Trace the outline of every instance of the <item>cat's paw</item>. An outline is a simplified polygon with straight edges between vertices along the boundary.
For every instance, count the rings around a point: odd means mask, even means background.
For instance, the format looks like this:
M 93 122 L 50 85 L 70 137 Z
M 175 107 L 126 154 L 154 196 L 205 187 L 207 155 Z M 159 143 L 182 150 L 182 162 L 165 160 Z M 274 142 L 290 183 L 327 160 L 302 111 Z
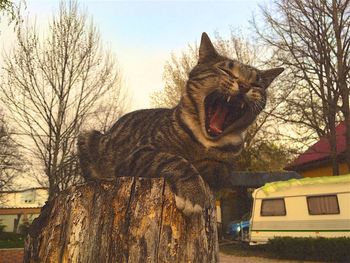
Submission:
M 203 212 L 203 209 L 208 208 L 209 204 L 210 193 L 207 192 L 204 187 L 199 187 L 194 191 L 179 191 L 179 193 L 175 195 L 175 203 L 177 208 L 181 211 L 187 216 L 190 216 L 194 214 L 198 214 Z
M 198 214 L 202 212 L 203 211 L 203 207 L 198 204 L 193 203 L 188 199 L 175 195 L 175 199 L 176 207 L 180 210 L 187 216 L 189 216 L 193 214 Z

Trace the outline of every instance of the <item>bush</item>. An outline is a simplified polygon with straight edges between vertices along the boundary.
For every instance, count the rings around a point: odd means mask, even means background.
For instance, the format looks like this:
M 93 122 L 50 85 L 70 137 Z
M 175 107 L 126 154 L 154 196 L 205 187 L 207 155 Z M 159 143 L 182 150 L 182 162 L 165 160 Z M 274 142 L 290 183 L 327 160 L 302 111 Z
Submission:
M 23 248 L 24 246 L 24 241 L 25 237 L 21 234 L 14 233 L 10 232 L 4 232 L 0 233 L 0 248 Z
M 350 262 L 350 238 L 302 238 L 283 237 L 279 238 L 274 238 L 268 242 L 269 251 L 277 257 L 285 259 L 304 260 L 324 261 L 333 262 Z
M 350 262 L 350 238 L 300 238 L 283 237 L 270 240 L 268 244 L 249 246 L 248 244 L 240 243 L 228 243 L 220 245 L 220 251 L 227 254 L 231 254 L 239 256 L 254 256 L 278 259 L 297 260 L 306 261 L 304 260 L 327 262 Z

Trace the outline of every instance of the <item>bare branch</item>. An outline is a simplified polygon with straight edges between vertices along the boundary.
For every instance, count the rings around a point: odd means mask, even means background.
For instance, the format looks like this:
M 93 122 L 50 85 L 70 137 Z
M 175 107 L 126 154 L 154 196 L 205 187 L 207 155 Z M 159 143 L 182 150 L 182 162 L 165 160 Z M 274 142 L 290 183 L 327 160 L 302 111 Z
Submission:
M 44 38 L 40 38 L 36 26 L 23 26 L 19 28 L 17 36 L 18 44 L 14 51 L 6 56 L 4 70 L 3 81 L 0 88 L 3 94 L 2 100 L 12 114 L 12 118 L 18 123 L 19 132 L 25 134 L 30 137 L 35 146 L 32 150 L 43 164 L 48 181 L 50 198 L 54 197 L 57 192 L 80 181 L 79 172 L 75 151 L 76 139 L 84 123 L 91 123 L 94 127 L 99 120 L 94 113 L 99 106 L 103 107 L 103 113 L 107 115 L 120 116 L 125 109 L 123 105 L 122 88 L 121 75 L 112 54 L 102 48 L 98 31 L 92 23 L 87 21 L 87 15 L 79 9 L 77 2 L 73 1 L 66 2 L 62 1 L 57 15 L 53 17 L 49 27 L 49 34 Z M 115 93 L 114 101 L 109 101 L 106 108 L 105 99 Z

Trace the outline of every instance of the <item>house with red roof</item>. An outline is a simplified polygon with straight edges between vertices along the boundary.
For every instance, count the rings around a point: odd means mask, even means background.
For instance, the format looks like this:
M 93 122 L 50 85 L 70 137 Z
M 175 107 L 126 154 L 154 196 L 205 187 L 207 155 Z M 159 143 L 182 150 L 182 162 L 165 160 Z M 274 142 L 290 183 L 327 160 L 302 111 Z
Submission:
M 284 168 L 286 170 L 292 171 L 296 171 L 304 177 L 333 176 L 330 154 L 331 151 L 329 142 L 327 138 L 322 138 L 310 147 L 302 154 Z M 344 122 L 342 122 L 336 126 L 337 155 L 339 162 L 339 168 L 340 174 L 348 174 L 348 167 L 345 161 L 345 156 L 346 144 L 345 135 L 346 127 Z

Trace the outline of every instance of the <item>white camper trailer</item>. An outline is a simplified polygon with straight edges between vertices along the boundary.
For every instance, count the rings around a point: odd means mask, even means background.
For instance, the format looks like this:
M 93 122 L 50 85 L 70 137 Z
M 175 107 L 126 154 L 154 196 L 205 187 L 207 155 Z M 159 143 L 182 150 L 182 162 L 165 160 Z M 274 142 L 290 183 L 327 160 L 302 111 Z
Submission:
M 339 237 L 350 237 L 350 175 L 338 176 L 296 179 L 286 181 L 269 183 L 253 192 L 253 202 L 252 215 L 250 223 L 249 241 L 251 245 L 266 243 L 270 238 L 287 236 L 292 237 L 326 237 L 330 238 Z

